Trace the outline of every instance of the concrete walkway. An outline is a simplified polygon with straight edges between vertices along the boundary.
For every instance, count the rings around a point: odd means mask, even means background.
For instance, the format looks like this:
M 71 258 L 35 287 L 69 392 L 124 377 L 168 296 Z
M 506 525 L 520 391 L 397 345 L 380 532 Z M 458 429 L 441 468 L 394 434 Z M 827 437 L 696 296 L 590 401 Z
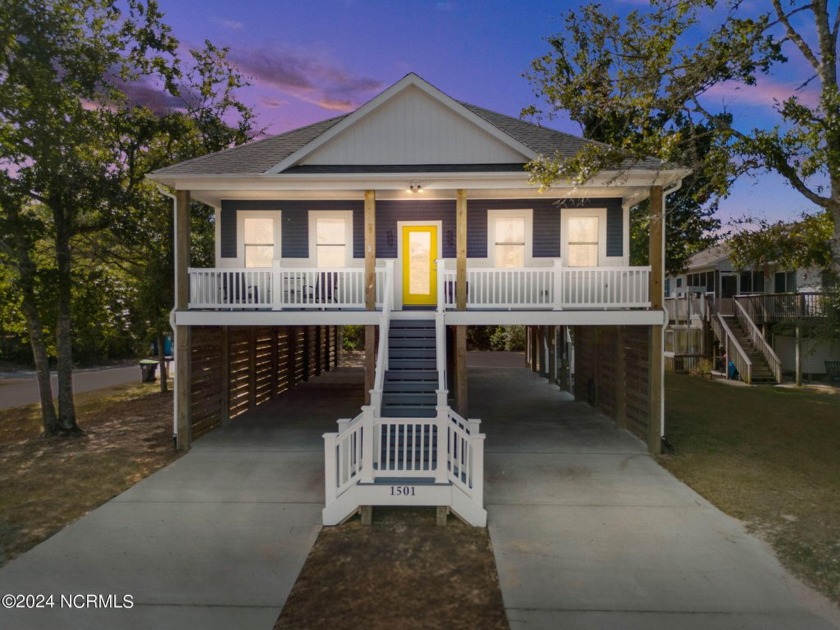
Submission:
M 191 452 L 0 569 L 0 594 L 53 594 L 54 608 L 37 610 L 0 610 L 0 628 L 29 629 L 189 629 L 272 628 L 320 529 L 324 493 L 322 433 L 335 430 L 337 418 L 356 416 L 362 403 L 359 370 L 338 370 L 327 374 L 230 425 L 198 440 Z M 112 595 L 120 602 L 130 594 L 133 608 L 69 608 L 60 601 L 60 596 Z M 85 604 L 77 596 L 69 601 Z
M 642 443 L 584 405 L 568 401 L 558 389 L 523 368 L 521 357 L 505 366 L 499 358 L 470 355 L 470 417 L 483 418 L 482 428 L 486 435 L 486 503 L 489 527 L 506 610 L 512 628 L 673 629 L 816 629 L 840 627 L 840 610 L 784 572 L 767 546 L 747 533 L 740 522 L 729 518 L 663 469 L 648 455 Z
M 838 610 L 785 574 L 765 545 L 745 533 L 740 523 L 722 514 L 654 463 L 640 442 L 588 408 L 565 400 L 559 391 L 523 368 L 522 356 L 470 355 L 470 416 L 482 418 L 486 441 L 486 497 L 490 530 L 506 609 L 513 628 L 682 628 L 840 628 Z M 336 418 L 356 416 L 361 404 L 361 370 L 337 370 L 199 440 L 191 452 L 0 569 L 0 593 L 53 595 L 53 608 L 37 610 L 0 610 L 0 628 L 173 629 L 272 628 L 318 533 L 323 502 L 323 432 L 334 431 Z M 123 605 L 129 595 L 132 608 L 95 608 L 81 595 L 110 596 Z

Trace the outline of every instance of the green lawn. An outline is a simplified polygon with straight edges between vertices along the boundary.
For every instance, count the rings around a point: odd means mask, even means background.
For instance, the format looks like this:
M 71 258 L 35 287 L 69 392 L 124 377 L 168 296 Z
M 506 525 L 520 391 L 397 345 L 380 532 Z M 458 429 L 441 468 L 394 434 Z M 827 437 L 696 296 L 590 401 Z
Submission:
M 773 545 L 781 560 L 789 569 L 835 601 L 840 604 L 840 395 L 771 387 L 749 387 L 669 373 L 666 377 L 666 434 L 676 453 L 659 458 L 662 465 L 722 510 L 746 522 L 753 531 L 762 535 Z

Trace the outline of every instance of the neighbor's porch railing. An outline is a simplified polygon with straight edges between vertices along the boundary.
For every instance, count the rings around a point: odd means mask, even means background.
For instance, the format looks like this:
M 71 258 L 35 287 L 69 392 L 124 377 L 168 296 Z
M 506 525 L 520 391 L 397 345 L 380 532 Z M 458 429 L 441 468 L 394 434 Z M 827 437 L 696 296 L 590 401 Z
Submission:
M 650 308 L 649 287 L 650 267 L 602 267 L 592 268 L 564 267 L 559 259 L 550 267 L 500 268 L 487 268 L 475 267 L 467 269 L 467 308 L 504 310 L 527 309 L 579 309 Z M 447 308 L 454 307 L 456 302 L 456 271 L 438 264 L 438 300 Z
M 805 318 L 818 318 L 826 316 L 824 295 L 821 293 L 809 292 L 803 293 L 736 295 L 735 300 L 745 311 L 753 321 L 759 324 L 768 323 L 773 323 L 785 320 Z

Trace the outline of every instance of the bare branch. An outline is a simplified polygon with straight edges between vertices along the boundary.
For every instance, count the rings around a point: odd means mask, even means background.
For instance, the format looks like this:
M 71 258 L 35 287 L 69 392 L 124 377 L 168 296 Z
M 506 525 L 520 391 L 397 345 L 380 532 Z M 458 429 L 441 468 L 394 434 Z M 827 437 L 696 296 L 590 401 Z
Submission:
M 784 25 L 788 39 L 789 39 L 798 47 L 800 51 L 814 68 L 817 72 L 821 72 L 822 64 L 808 45 L 796 30 L 793 28 L 789 18 L 793 13 L 789 14 L 785 14 L 780 0 L 773 0 L 773 4 L 780 22 Z M 806 8 L 802 7 L 800 10 Z

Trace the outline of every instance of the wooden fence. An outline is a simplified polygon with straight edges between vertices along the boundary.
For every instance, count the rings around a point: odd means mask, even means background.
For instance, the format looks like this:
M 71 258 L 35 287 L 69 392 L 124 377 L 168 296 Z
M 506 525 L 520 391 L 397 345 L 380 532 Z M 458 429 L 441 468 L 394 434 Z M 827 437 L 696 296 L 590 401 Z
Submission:
M 297 385 L 336 366 L 338 357 L 338 335 L 336 326 L 310 326 L 302 327 L 192 327 L 190 407 L 193 440 L 211 430 L 293 388 Z

